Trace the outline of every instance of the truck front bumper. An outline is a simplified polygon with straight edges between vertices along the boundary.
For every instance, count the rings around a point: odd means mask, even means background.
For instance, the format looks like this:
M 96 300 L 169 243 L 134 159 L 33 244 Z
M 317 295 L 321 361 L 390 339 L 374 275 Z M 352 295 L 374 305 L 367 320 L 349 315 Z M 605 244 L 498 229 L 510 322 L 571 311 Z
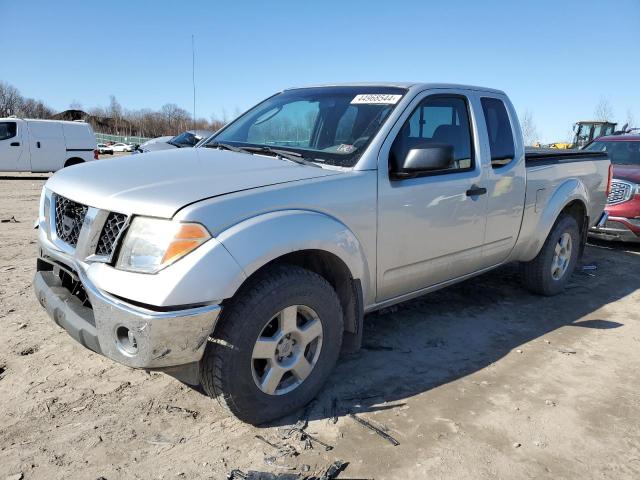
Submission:
M 99 290 L 93 285 L 80 268 L 76 269 L 43 255 L 38 260 L 38 266 L 34 281 L 35 295 L 52 319 L 82 345 L 98 353 L 130 367 L 148 369 L 162 369 L 196 363 L 201 359 L 209 336 L 213 331 L 221 309 L 220 305 L 208 305 L 189 308 L 153 310 L 134 305 Z
M 623 217 L 608 216 L 602 225 L 599 223 L 589 230 L 589 235 L 597 239 L 631 242 L 640 242 L 640 219 L 630 219 Z

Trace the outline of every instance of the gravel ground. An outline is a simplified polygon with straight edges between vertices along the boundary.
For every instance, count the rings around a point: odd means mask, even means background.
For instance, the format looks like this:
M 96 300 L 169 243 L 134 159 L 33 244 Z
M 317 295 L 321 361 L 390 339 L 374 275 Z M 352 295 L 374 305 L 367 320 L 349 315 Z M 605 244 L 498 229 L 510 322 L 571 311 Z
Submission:
M 640 247 L 600 243 L 588 247 L 582 263 L 597 265 L 597 270 L 576 272 L 566 293 L 552 298 L 533 296 L 520 288 L 516 267 L 506 267 L 450 288 L 366 317 L 364 349 L 342 359 L 323 393 L 310 408 L 269 427 L 257 428 L 242 423 L 217 408 L 213 400 L 163 374 L 131 370 L 82 348 L 48 318 L 33 296 L 31 285 L 37 251 L 33 222 L 37 213 L 39 192 L 47 176 L 21 174 L 0 176 L 0 392 L 0 479 L 224 478 L 233 468 L 279 473 L 319 473 L 337 458 L 350 463 L 339 478 L 412 479 L 425 478 L 485 479 L 494 478 L 640 478 L 640 285 Z M 308 450 L 295 434 L 283 441 L 282 427 L 308 417 L 307 432 L 335 448 L 327 452 L 319 443 Z M 348 411 L 375 424 L 399 442 L 398 447 L 349 418 Z M 254 436 L 293 447 L 297 455 L 284 455 Z

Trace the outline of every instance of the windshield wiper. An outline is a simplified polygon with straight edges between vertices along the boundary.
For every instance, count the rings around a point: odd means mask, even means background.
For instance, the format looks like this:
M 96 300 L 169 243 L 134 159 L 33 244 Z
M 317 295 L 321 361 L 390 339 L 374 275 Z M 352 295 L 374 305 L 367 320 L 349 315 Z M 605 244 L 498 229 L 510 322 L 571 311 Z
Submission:
M 251 153 L 248 149 L 242 148 L 237 147 L 229 144 L 216 142 L 212 142 L 214 143 L 210 143 L 203 145 L 203 147 L 208 148 L 214 148 L 227 150 L 239 153 Z
M 305 158 L 301 153 L 286 150 L 278 149 L 274 149 L 270 147 L 266 146 L 255 147 L 251 146 L 252 147 L 243 147 L 244 149 L 258 153 L 271 154 L 279 158 L 288 160 L 299 164 L 321 168 L 321 166 Z
M 176 147 L 177 148 L 182 148 L 182 145 L 173 142 L 171 141 L 166 142 L 171 145 Z

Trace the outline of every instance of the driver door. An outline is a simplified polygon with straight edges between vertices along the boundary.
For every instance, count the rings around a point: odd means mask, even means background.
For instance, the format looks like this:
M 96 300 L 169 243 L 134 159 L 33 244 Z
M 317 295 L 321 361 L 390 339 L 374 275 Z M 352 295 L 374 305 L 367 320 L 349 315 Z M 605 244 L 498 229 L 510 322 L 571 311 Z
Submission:
M 391 132 L 381 150 L 379 161 L 377 271 L 377 301 L 380 302 L 417 291 L 476 271 L 481 268 L 487 204 L 486 190 L 482 192 L 484 179 L 480 159 L 480 150 L 473 118 L 470 97 L 452 92 L 448 94 L 427 95 L 415 101 Z M 395 179 L 389 172 L 390 166 L 415 145 L 426 143 L 448 144 L 454 147 L 454 162 L 449 168 L 425 173 L 413 178 Z
M 27 147 L 22 140 L 22 122 L 19 126 L 17 121 L 2 121 L 0 124 L 0 171 L 30 171 L 30 166 L 26 162 L 22 163 L 22 159 L 29 156 L 23 153 Z

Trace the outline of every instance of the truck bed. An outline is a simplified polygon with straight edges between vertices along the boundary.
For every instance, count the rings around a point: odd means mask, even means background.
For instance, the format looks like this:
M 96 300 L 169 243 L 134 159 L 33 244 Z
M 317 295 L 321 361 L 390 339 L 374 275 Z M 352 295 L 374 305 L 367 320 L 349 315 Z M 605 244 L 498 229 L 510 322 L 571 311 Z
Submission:
M 550 164 L 575 162 L 584 161 L 588 161 L 607 160 L 608 156 L 605 152 L 599 152 L 574 149 L 559 149 L 543 148 L 527 147 L 525 150 L 525 158 L 526 166 L 537 166 Z
M 535 257 L 567 198 L 585 198 L 586 215 L 589 219 L 589 227 L 597 222 L 605 206 L 609 161 L 606 153 L 580 150 L 569 150 L 534 148 L 526 148 L 525 152 L 526 172 L 526 188 L 525 207 L 515 257 L 522 261 L 530 261 Z

